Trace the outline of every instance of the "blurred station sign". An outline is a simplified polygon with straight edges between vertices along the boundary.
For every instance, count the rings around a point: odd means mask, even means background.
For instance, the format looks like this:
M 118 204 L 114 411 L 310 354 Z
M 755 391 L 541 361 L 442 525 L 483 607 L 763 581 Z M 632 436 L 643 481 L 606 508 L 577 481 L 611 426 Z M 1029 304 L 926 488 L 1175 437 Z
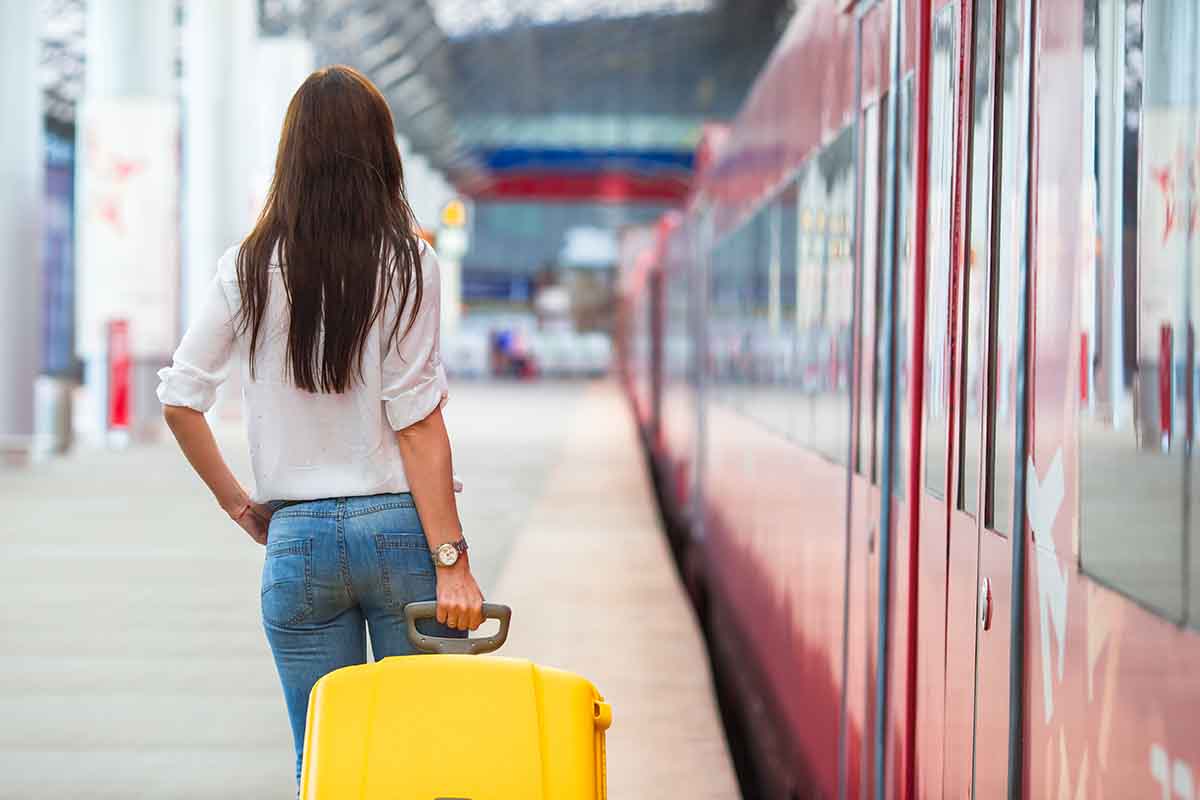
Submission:
M 488 301 L 521 304 L 529 303 L 533 295 L 533 280 L 529 275 L 483 270 L 465 270 L 462 277 L 462 301 L 467 302 L 475 302 Z

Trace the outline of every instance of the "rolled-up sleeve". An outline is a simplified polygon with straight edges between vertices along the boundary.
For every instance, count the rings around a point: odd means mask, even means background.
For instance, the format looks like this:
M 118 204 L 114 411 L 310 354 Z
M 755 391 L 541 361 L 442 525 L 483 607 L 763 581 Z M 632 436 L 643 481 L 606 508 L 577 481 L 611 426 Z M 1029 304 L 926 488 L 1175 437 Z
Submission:
M 390 324 L 382 330 L 383 347 L 381 395 L 392 430 L 401 430 L 423 420 L 446 403 L 449 395 L 448 379 L 440 355 L 440 274 L 436 255 L 426 246 L 422 262 L 422 299 L 411 328 L 407 328 L 407 318 L 402 320 L 399 339 L 389 342 Z M 411 306 L 415 293 L 410 292 L 408 301 Z
M 158 371 L 157 397 L 163 405 L 187 407 L 205 413 L 215 404 L 217 389 L 227 378 L 235 336 L 234 315 L 218 274 L 206 289 L 196 317 L 190 325 L 174 355 L 172 365 Z

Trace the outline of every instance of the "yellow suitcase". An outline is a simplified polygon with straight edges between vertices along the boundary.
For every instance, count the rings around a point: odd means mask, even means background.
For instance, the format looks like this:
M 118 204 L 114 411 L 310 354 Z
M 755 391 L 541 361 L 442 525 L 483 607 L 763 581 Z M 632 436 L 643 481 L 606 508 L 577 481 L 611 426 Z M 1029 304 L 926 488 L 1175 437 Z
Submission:
M 416 629 L 416 621 L 436 615 L 434 601 L 407 605 L 408 636 L 418 648 L 440 654 L 414 657 L 390 657 L 376 663 L 339 669 L 321 678 L 313 688 L 309 704 L 300 796 L 308 800 L 600 800 L 606 798 L 605 731 L 611 723 L 611 709 L 591 683 L 580 676 L 517 659 L 476 655 L 499 648 L 507 636 L 512 610 L 499 604 L 484 604 L 485 616 L 501 620 L 500 631 L 491 638 L 449 639 L 425 636 Z

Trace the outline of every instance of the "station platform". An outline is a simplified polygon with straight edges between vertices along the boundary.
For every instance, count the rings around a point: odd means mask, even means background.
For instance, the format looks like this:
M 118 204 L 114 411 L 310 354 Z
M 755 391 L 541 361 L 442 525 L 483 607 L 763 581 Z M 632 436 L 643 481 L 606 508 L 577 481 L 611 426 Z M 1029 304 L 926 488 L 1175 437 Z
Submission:
M 284 707 L 257 610 L 262 550 L 225 519 L 172 443 L 165 440 L 116 452 L 85 450 L 58 461 L 0 474 L 0 580 L 7 589 L 0 660 L 0 798 L 291 798 L 294 794 L 290 738 Z M 579 672 L 595 682 L 615 709 L 608 740 L 609 795 L 613 800 L 735 798 L 739 796 L 715 701 L 701 634 L 675 574 L 630 416 L 612 382 L 507 384 L 456 382 L 445 414 L 454 446 L 455 469 L 466 485 L 459 503 L 475 570 L 487 597 L 515 608 L 510 640 L 501 653 Z M 249 480 L 245 443 L 235 427 L 217 432 L 230 463 Z

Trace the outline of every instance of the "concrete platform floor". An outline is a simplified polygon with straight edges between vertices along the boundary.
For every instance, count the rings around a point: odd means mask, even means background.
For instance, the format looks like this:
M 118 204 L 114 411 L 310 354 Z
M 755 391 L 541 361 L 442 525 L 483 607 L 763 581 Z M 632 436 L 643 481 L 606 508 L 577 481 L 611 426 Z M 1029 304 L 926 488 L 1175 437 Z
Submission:
M 257 613 L 262 551 L 225 519 L 173 446 L 165 441 L 116 452 L 88 451 L 23 470 L 0 471 L 0 580 L 9 598 L 0 613 L 0 798 L 288 798 L 292 796 L 290 737 L 276 677 Z M 737 798 L 736 785 L 714 703 L 702 642 L 671 565 L 627 411 L 614 384 L 458 384 L 446 413 L 454 445 L 456 470 L 467 485 L 459 504 L 486 596 L 514 606 L 514 626 L 504 653 L 574 670 L 591 678 L 613 703 L 615 720 L 608 739 L 610 798 Z M 223 447 L 239 474 L 247 475 L 244 439 L 233 428 L 219 432 Z

